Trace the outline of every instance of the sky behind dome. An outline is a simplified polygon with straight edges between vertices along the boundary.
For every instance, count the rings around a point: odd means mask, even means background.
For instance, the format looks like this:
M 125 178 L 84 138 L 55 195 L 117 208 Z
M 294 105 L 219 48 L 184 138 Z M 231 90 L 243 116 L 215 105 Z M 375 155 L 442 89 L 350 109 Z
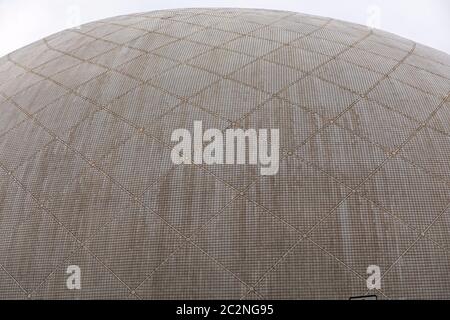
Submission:
M 167 0 L 161 1 L 151 0 L 5 0 L 0 0 L 0 57 L 41 38 L 76 25 L 104 18 L 123 14 L 173 8 L 194 7 L 223 7 L 264 8 L 293 11 L 324 16 L 376 27 L 399 35 L 446 52 L 450 54 L 450 1 L 446 0 L 298 0 L 222 0 L 215 1 L 189 0 Z

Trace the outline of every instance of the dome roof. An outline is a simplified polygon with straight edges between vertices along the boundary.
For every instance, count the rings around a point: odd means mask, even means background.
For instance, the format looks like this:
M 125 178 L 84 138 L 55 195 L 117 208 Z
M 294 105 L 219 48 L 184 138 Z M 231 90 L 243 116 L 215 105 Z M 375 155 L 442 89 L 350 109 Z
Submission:
M 94 22 L 43 39 L 0 59 L 0 298 L 141 298 L 145 299 L 222 298 L 321 298 L 342 299 L 369 294 L 390 298 L 450 298 L 450 57 L 446 54 L 392 34 L 337 20 L 289 12 L 247 9 L 184 9 L 134 14 Z M 203 128 L 278 128 L 280 132 L 280 163 L 277 175 L 261 176 L 257 165 L 176 165 L 171 159 L 171 133 L 180 127 L 192 130 L 194 121 L 202 121 Z M 80 266 L 82 290 L 67 289 L 67 267 Z M 378 266 L 382 276 L 380 290 L 369 291 L 366 282 L 370 265 Z

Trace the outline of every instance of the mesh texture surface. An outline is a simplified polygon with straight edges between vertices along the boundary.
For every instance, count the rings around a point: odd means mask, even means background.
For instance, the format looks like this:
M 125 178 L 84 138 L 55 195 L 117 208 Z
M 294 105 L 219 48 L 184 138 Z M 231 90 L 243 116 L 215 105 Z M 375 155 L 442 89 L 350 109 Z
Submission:
M 380 298 L 450 299 L 450 56 L 392 34 L 337 20 L 291 12 L 249 9 L 201 8 L 147 12 L 111 18 L 57 33 L 0 59 L 0 299 L 213 299 L 267 298 L 280 299 L 343 299 L 368 294 L 366 267 L 379 264 L 382 275 Z M 193 129 L 193 120 L 202 120 L 204 128 L 280 128 L 281 166 L 276 176 L 260 176 L 257 167 L 249 165 L 174 165 L 170 158 L 172 130 L 182 128 Z M 81 290 L 66 289 L 66 267 L 77 264 L 82 271 Z

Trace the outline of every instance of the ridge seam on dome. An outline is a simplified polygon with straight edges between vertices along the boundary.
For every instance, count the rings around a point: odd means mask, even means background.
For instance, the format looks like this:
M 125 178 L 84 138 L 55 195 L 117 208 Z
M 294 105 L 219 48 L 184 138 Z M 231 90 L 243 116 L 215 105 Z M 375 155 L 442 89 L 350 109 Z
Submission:
M 330 216 L 333 214 L 336 209 L 341 203 L 349 198 L 352 193 L 350 193 L 340 201 L 337 205 L 316 224 L 306 233 L 306 237 L 317 227 Z M 355 187 L 355 190 L 361 186 L 380 170 L 390 158 L 386 157 L 380 165 L 379 165 L 361 182 Z M 256 282 L 258 283 L 264 279 L 274 268 L 277 264 L 281 262 L 282 260 L 287 254 L 286 254 L 281 258 L 268 270 L 271 270 L 267 272 Z M 338 115 L 335 119 L 337 119 L 343 114 L 353 107 L 357 103 L 353 103 L 350 107 L 346 109 Z M 321 132 L 323 132 L 324 128 L 326 128 L 330 125 L 326 125 L 319 129 L 317 133 L 312 135 L 315 136 Z M 378 85 L 378 83 L 373 86 L 366 91 L 365 94 L 366 95 Z M 394 67 L 390 72 L 394 72 L 396 68 Z M 307 139 L 307 142 L 301 145 L 305 145 L 311 139 Z M 296 247 L 297 243 L 291 248 L 293 249 Z M 411 55 L 415 47 L 415 46 L 410 52 Z M 399 65 L 403 62 L 399 62 L 398 66 Z M 387 73 L 386 76 L 387 77 L 389 73 Z

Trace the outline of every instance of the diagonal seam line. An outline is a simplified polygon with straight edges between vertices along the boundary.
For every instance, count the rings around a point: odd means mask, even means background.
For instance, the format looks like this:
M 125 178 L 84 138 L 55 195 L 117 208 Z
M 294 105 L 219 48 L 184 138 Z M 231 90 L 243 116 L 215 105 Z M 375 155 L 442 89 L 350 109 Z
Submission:
M 425 231 L 421 233 L 414 243 L 409 246 L 387 270 L 383 274 L 381 279 L 383 279 L 388 272 L 391 270 L 400 262 L 401 258 L 415 246 L 416 246 L 419 241 L 425 237 L 425 234 L 441 216 L 445 214 L 446 210 L 450 207 L 450 202 L 446 207 L 432 223 L 427 227 Z M 420 132 L 425 126 L 421 126 L 423 127 L 419 127 L 416 131 L 412 133 L 408 140 L 400 146 L 398 150 L 400 151 L 408 142 L 412 140 L 412 138 L 416 136 L 418 132 Z M 435 112 L 436 112 L 444 105 L 445 101 L 449 96 L 450 98 L 450 93 L 449 93 L 446 98 L 443 99 L 440 106 Z M 429 121 L 434 115 L 435 114 L 431 114 L 425 121 L 425 125 L 426 125 Z M 415 50 L 415 45 L 413 49 L 412 49 L 411 53 Z
M 29 295 L 28 294 L 27 290 L 23 287 L 22 286 L 12 274 L 8 272 L 5 267 L 1 264 L 0 265 L 0 271 L 3 270 L 10 279 L 15 283 L 16 287 L 20 289 L 25 296 Z
M 158 213 L 154 213 L 157 215 L 163 220 L 164 220 L 167 225 L 175 230 L 179 235 L 183 241 L 183 245 L 187 245 L 192 244 L 199 248 L 192 240 L 197 235 L 212 221 L 217 217 L 221 215 L 240 195 L 235 195 L 231 200 L 212 217 L 188 237 L 183 234 L 170 224 L 162 217 Z M 180 245 L 176 250 L 156 268 L 141 282 L 139 284 L 134 291 L 135 291 L 145 282 L 152 277 L 156 270 L 163 266 L 169 259 L 182 245 Z M 218 264 L 219 267 L 226 270 L 234 276 L 237 279 L 246 286 L 248 286 L 232 272 L 227 269 L 220 264 Z
M 356 45 L 367 37 L 369 37 L 371 33 L 370 33 L 364 37 L 350 46 L 346 49 L 330 58 L 330 59 L 310 70 L 310 72 L 305 73 L 305 76 L 290 84 L 284 88 L 281 89 L 274 95 L 278 98 L 291 104 L 293 104 L 290 101 L 279 95 L 284 91 L 291 86 L 301 81 L 310 75 L 316 70 L 320 68 L 331 61 L 337 58 L 339 55 L 344 53 L 352 48 L 352 46 Z M 329 126 L 325 125 L 318 130 L 312 134 L 299 146 L 296 148 L 299 148 L 305 144 L 311 139 L 322 131 Z M 320 30 L 326 27 L 330 23 L 335 20 L 331 19 L 320 28 L 313 31 L 311 34 Z M 248 190 L 251 186 L 256 184 L 261 178 L 261 175 L 255 179 L 251 185 L 247 186 L 246 190 Z M 348 107 L 350 108 L 360 100 L 359 99 L 352 104 Z M 237 122 L 251 115 L 249 114 L 243 117 L 237 121 Z M 257 109 L 254 109 L 253 112 L 257 112 Z M 308 35 L 304 36 L 307 37 Z
M 330 19 L 329 23 L 331 21 Z M 318 30 L 317 28 L 316 32 Z M 324 24 L 324 26 L 325 26 L 325 25 Z
M 93 167 L 99 171 L 103 174 L 110 178 L 111 181 L 120 187 L 126 192 L 133 196 L 134 195 L 130 192 L 124 187 L 116 181 L 114 180 L 102 170 L 96 166 Z M 171 225 L 157 213 L 154 213 L 159 216 L 164 223 L 172 229 L 183 238 L 186 238 L 180 232 Z M 66 145 L 69 149 L 78 154 L 84 159 L 84 155 L 80 153 L 79 152 L 68 145 Z M 68 230 L 64 227 L 77 241 L 81 242 L 72 232 Z M 49 211 L 45 208 L 48 213 L 51 214 L 54 219 L 59 222 L 60 225 L 62 225 L 56 217 Z M 152 211 L 150 208 L 143 206 L 148 210 Z M 45 129 L 47 128 L 41 124 L 41 126 Z M 144 205 L 138 201 L 138 203 L 142 206 Z M 101 228 L 101 227 L 96 231 L 98 232 Z M 97 234 L 93 234 L 94 237 Z M 133 198 L 136 199 L 136 197 Z
M 311 232 L 331 215 L 332 215 L 335 209 L 353 193 L 349 193 L 342 201 L 338 203 L 338 205 L 334 208 L 322 219 L 313 227 L 306 234 L 307 237 Z M 388 161 L 389 157 L 388 157 L 370 174 L 361 183 L 357 185 L 355 189 L 357 189 L 361 186 L 377 172 L 384 166 L 384 164 Z M 256 282 L 258 283 L 267 275 L 275 269 L 273 267 Z M 378 83 L 374 85 L 365 93 L 366 95 L 378 85 Z M 395 71 L 396 67 L 400 65 L 403 62 L 399 62 L 399 64 L 390 71 L 391 73 Z M 338 118 L 348 110 L 346 109 L 339 115 L 336 117 Z M 415 44 L 413 48 L 410 52 L 411 55 L 415 48 Z M 281 260 L 281 259 L 276 262 L 274 266 L 278 264 Z M 389 73 L 385 75 L 386 77 L 390 74 Z M 352 105 L 348 108 L 349 110 L 352 106 Z M 298 244 L 294 244 L 294 248 L 296 245 Z M 323 127 L 327 127 L 329 126 L 325 126 Z M 353 269 L 349 269 L 352 270 L 353 272 Z

